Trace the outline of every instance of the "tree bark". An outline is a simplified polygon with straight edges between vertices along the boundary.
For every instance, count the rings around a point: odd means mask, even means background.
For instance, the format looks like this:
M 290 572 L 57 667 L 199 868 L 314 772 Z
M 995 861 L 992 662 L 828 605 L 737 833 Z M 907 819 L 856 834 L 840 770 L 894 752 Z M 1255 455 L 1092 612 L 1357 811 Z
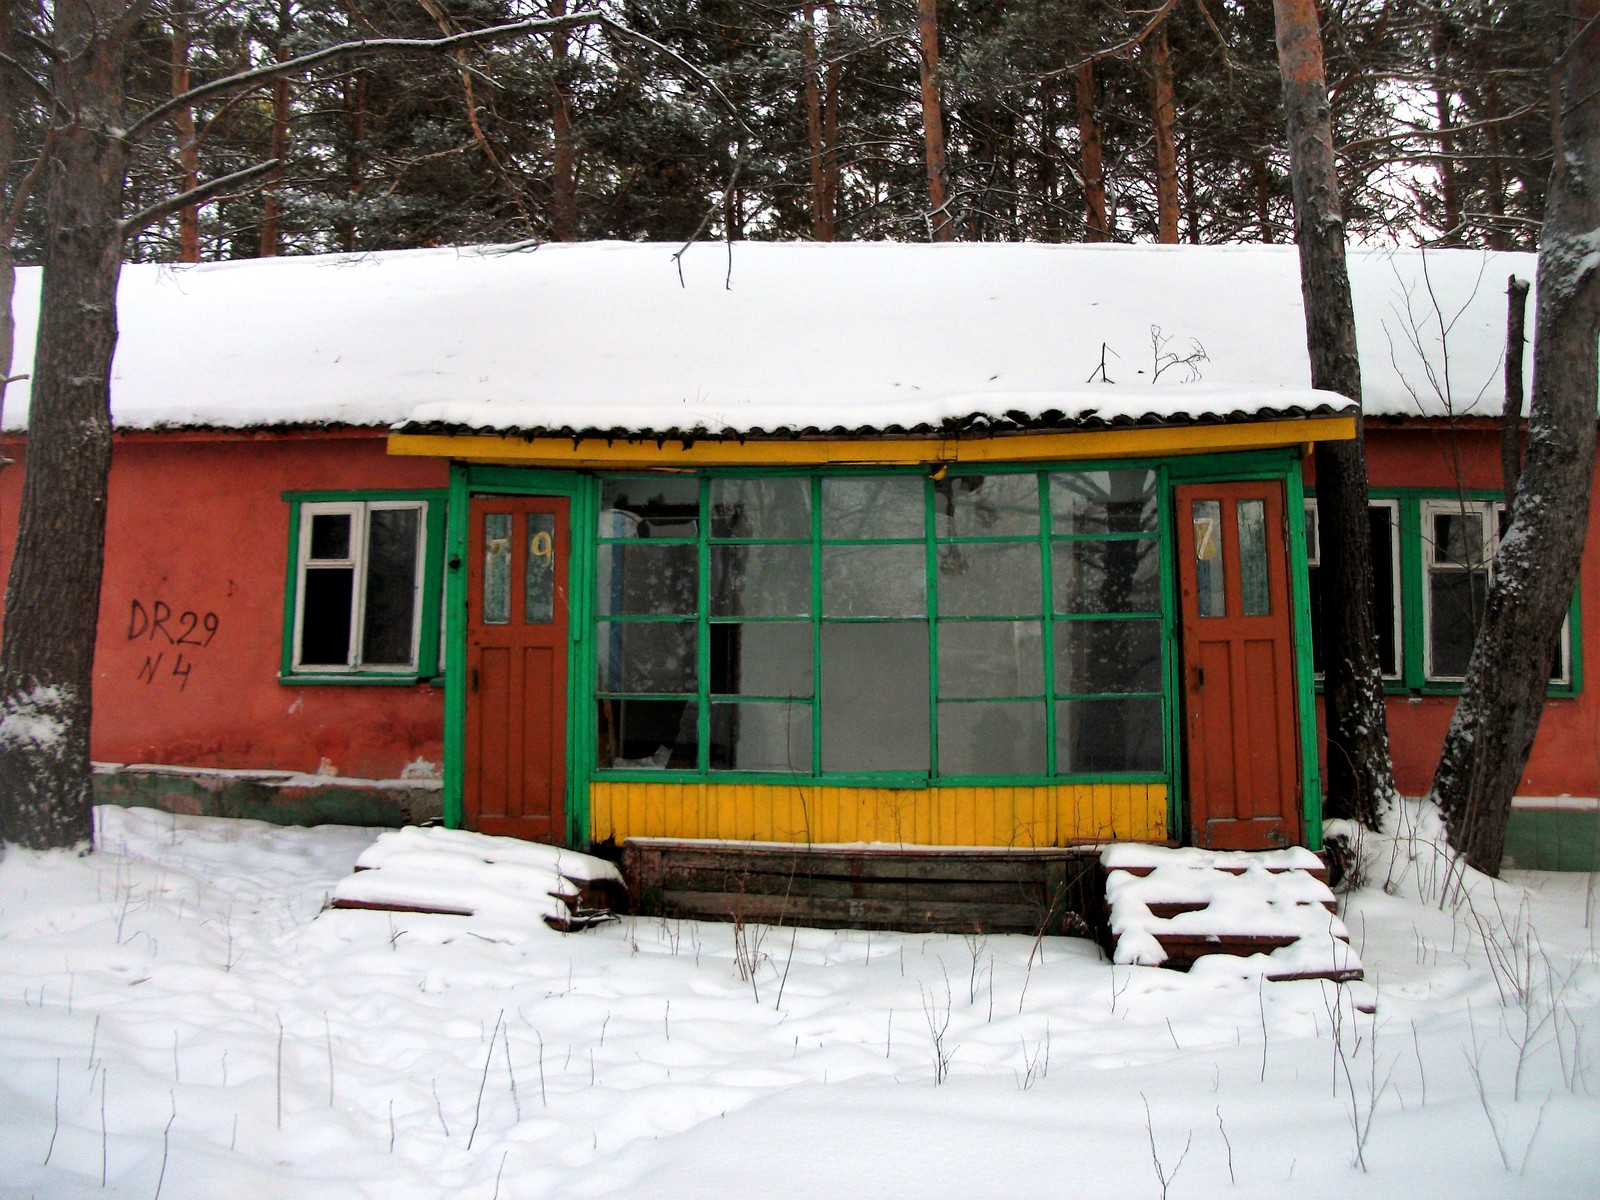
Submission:
M 1527 281 L 1513 276 L 1508 279 L 1508 312 L 1504 378 L 1505 390 L 1501 435 L 1503 487 L 1507 509 L 1513 509 L 1521 470 L 1521 431 L 1524 402 L 1523 382 L 1526 308 L 1529 286 Z
M 1103 159 L 1102 136 L 1095 106 L 1095 92 L 1093 64 L 1085 61 L 1076 68 L 1076 102 L 1079 128 L 1080 154 L 1085 206 L 1085 242 L 1103 242 L 1108 240 L 1109 232 Z
M 172 121 L 178 136 L 178 158 L 180 170 L 179 191 L 189 191 L 198 184 L 199 151 L 193 105 L 183 104 L 173 114 Z M 187 11 L 182 0 L 174 0 L 171 10 L 172 55 L 170 69 L 171 93 L 176 99 L 190 89 L 189 57 L 190 37 Z M 191 204 L 180 210 L 178 217 L 179 239 L 179 262 L 198 263 L 200 259 L 199 230 L 199 207 Z
M 123 138 L 127 30 L 122 0 L 58 0 L 55 9 L 53 88 L 64 104 L 46 171 L 46 212 L 41 303 L 24 482 L 0 648 L 0 841 L 38 848 L 81 844 L 91 836 L 90 716 L 111 446 L 109 379 L 117 332 L 115 302 L 122 243 L 119 225 L 128 156 Z
M 1165 24 L 1161 24 L 1147 42 L 1151 57 L 1152 103 L 1156 171 L 1157 215 L 1157 242 L 1163 244 L 1177 244 L 1179 237 L 1179 197 L 1175 129 L 1176 116 L 1169 44 Z
M 273 81 L 272 92 L 271 158 L 277 162 L 264 193 L 260 256 L 265 257 L 278 256 L 282 245 L 281 217 L 282 213 L 281 200 L 276 189 L 283 179 L 283 164 L 287 156 L 289 129 L 289 81 L 285 76 Z M 288 41 L 292 17 L 291 0 L 280 0 L 278 11 L 276 58 L 281 62 L 289 57 Z
M 1433 47 L 1435 56 L 1434 86 L 1436 113 L 1440 135 L 1438 143 L 1438 169 L 1440 180 L 1443 227 L 1441 242 L 1446 245 L 1458 246 L 1463 244 L 1463 229 L 1464 219 L 1460 178 L 1456 163 L 1456 139 L 1451 131 L 1454 122 L 1448 74 L 1448 33 L 1441 18 L 1434 31 Z
M 1359 425 L 1356 439 L 1316 444 L 1316 483 L 1325 591 L 1321 632 L 1324 646 L 1327 770 L 1324 782 L 1328 811 L 1376 828 L 1382 810 L 1395 796 L 1377 643 L 1363 435 Z M 1289 144 L 1297 242 L 1313 385 L 1361 402 L 1362 392 L 1322 47 L 1314 0 L 1273 0 Z
M 932 239 L 936 241 L 954 241 L 955 231 L 949 208 L 946 167 L 946 148 L 939 88 L 939 61 L 937 0 L 918 0 L 918 18 L 921 70 L 921 95 L 930 208 L 929 220 Z
M 569 36 L 564 29 L 552 33 L 552 199 L 551 230 L 554 241 L 571 242 L 578 240 L 576 149 L 571 107 Z M 564 16 L 567 10 L 566 0 L 550 0 L 548 11 L 551 17 Z
M 1600 107 L 1594 102 L 1600 79 L 1600 0 L 1573 0 L 1572 41 L 1562 59 L 1559 78 L 1557 139 L 1538 264 L 1538 300 L 1533 388 L 1525 459 L 1509 529 L 1502 540 L 1462 694 L 1449 727 L 1433 785 L 1451 844 L 1475 869 L 1498 874 L 1511 804 L 1542 715 L 1559 630 L 1569 608 L 1586 532 L 1596 447 L 1597 339 L 1600 335 L 1600 271 L 1593 259 L 1594 231 L 1600 227 Z
M 813 5 L 808 12 L 808 21 L 802 36 L 802 56 L 805 75 L 804 87 L 811 186 L 811 235 L 814 241 L 835 241 L 834 215 L 830 202 L 828 170 L 829 147 L 824 111 L 824 84 L 820 77 L 816 18 L 821 6 Z

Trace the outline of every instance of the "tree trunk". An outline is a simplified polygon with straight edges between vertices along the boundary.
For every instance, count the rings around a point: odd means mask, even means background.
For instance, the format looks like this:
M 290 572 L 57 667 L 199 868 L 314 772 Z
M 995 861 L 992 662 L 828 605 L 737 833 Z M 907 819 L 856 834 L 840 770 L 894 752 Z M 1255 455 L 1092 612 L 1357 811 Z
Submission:
M 1527 281 L 1513 276 L 1508 279 L 1508 308 L 1504 379 L 1504 400 L 1501 437 L 1503 487 L 1507 509 L 1513 509 L 1521 470 L 1521 430 L 1524 402 L 1523 376 L 1524 364 L 1526 304 L 1530 288 Z
M 271 158 L 279 164 L 270 174 L 264 195 L 260 255 L 264 257 L 278 256 L 282 241 L 281 222 L 282 208 L 277 188 L 283 177 L 283 164 L 287 156 L 289 128 L 289 83 L 286 76 L 273 81 L 272 92 Z M 291 0 L 279 0 L 276 57 L 281 62 L 289 57 L 288 39 L 291 31 Z
M 1314 454 L 1325 594 L 1322 606 L 1328 770 L 1324 781 L 1328 811 L 1375 827 L 1382 809 L 1395 796 L 1375 627 L 1374 594 L 1363 436 L 1350 441 L 1318 443 Z M 1295 220 L 1313 385 L 1361 401 L 1361 382 L 1321 40 L 1314 0 L 1273 0 L 1289 146 Z
M 1157 241 L 1162 244 L 1177 244 L 1179 237 L 1179 198 L 1175 130 L 1176 117 L 1169 45 L 1165 24 L 1156 29 L 1147 42 L 1151 57 L 1152 103 L 1156 171 L 1157 218 Z
M 1270 210 L 1271 188 L 1269 168 L 1265 159 L 1257 159 L 1252 165 L 1257 228 L 1260 241 L 1265 244 L 1272 244 L 1275 240 Z
M 552 33 L 552 199 L 551 230 L 554 241 L 571 242 L 578 240 L 576 151 L 572 117 L 568 34 L 563 29 Z M 564 16 L 567 10 L 566 0 L 551 0 L 547 10 L 551 17 Z
M 817 241 L 834 241 L 835 237 L 833 214 L 829 204 L 829 189 L 827 157 L 829 148 L 825 130 L 823 93 L 824 89 L 819 70 L 816 15 L 821 6 L 812 6 L 808 13 L 808 21 L 802 35 L 802 56 L 805 76 L 804 86 L 811 185 L 811 237 Z
M 1109 233 L 1101 131 L 1096 111 L 1093 65 L 1086 62 L 1076 68 L 1076 100 L 1079 128 L 1081 167 L 1086 215 L 1085 242 L 1107 242 Z
M 1463 227 L 1464 219 L 1459 172 L 1456 167 L 1456 140 L 1451 130 L 1454 122 L 1448 74 L 1448 35 L 1441 19 L 1434 32 L 1435 75 L 1434 86 L 1436 113 L 1440 135 L 1438 143 L 1438 168 L 1440 180 L 1443 232 L 1440 241 L 1446 245 L 1463 245 Z
M 179 192 L 194 188 L 198 182 L 199 162 L 198 140 L 193 108 L 186 104 L 175 110 L 172 119 L 178 138 L 178 157 L 180 172 Z M 182 0 L 175 0 L 171 8 L 172 54 L 170 68 L 171 94 L 176 98 L 190 89 L 189 57 L 190 43 L 188 16 Z M 198 263 L 200 258 L 198 205 L 190 205 L 180 210 L 178 216 L 179 238 L 179 262 Z
M 124 81 L 129 33 L 121 0 L 58 0 L 55 11 L 53 86 L 64 105 L 47 166 L 42 292 L 25 472 L 0 650 L 0 841 L 38 848 L 70 846 L 90 839 L 92 802 L 89 745 L 93 661 L 97 629 L 111 442 L 109 380 L 116 335 L 115 297 L 122 243 L 119 226 L 127 157 L 124 140 Z
M 946 168 L 946 152 L 938 74 L 939 62 L 937 0 L 918 0 L 921 71 L 921 93 L 927 175 L 929 186 L 930 213 L 929 220 L 932 239 L 936 241 L 954 241 L 955 232 L 949 209 Z
M 1492 250 L 1501 251 L 1509 249 L 1510 241 L 1505 220 L 1505 189 L 1503 163 L 1503 142 L 1498 122 L 1501 114 L 1498 83 L 1490 73 L 1485 86 L 1485 112 L 1487 147 L 1486 180 L 1486 206 L 1489 220 L 1488 247 Z
M 1600 84 L 1600 0 L 1573 0 L 1573 41 L 1562 61 L 1559 83 L 1557 139 L 1538 264 L 1534 379 L 1526 452 L 1510 526 L 1502 540 L 1463 690 L 1450 725 L 1433 785 L 1451 844 L 1474 868 L 1498 874 L 1512 798 L 1528 758 L 1548 691 L 1552 656 L 1576 581 L 1586 529 L 1596 447 L 1597 339 L 1600 335 L 1600 271 L 1593 260 L 1592 243 L 1600 215 L 1600 110 L 1593 101 Z
M 0 419 L 3 419 L 5 396 L 14 359 L 15 341 L 14 297 L 15 293 L 15 261 L 12 248 L 14 214 L 20 198 L 12 195 L 9 185 L 15 160 L 19 84 L 11 71 L 0 71 L 0 219 L 5 222 L 0 232 Z M 0 54 L 14 58 L 16 40 L 15 23 L 17 0 L 0 0 Z M 0 459 L 0 467 L 6 466 L 6 460 Z

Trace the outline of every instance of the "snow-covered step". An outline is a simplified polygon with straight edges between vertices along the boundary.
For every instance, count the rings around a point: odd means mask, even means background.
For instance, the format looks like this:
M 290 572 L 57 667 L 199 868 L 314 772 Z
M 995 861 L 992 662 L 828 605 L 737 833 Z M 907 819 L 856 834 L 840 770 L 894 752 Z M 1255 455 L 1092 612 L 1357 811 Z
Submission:
M 1351 948 L 1320 858 L 1304 848 L 1259 852 L 1214 851 L 1123 843 L 1104 849 L 1101 862 L 1106 871 L 1108 912 L 1116 962 L 1186 969 L 1205 955 L 1264 956 L 1263 973 L 1268 980 L 1319 978 L 1344 981 L 1362 978 L 1362 966 Z
M 614 864 L 577 852 L 516 839 L 441 828 L 408 827 L 383 833 L 357 860 L 355 873 L 340 881 L 332 893 L 331 908 L 372 909 L 466 917 L 483 926 L 513 929 L 541 922 L 566 933 L 611 919 L 608 892 L 622 889 L 622 877 Z

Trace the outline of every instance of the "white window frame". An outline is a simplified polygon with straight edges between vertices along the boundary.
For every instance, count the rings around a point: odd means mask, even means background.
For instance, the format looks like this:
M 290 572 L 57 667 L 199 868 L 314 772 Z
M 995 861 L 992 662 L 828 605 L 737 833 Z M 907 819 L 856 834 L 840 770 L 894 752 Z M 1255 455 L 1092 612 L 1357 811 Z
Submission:
M 1395 670 L 1382 672 L 1382 678 L 1387 682 L 1399 683 L 1404 679 L 1405 663 L 1404 628 L 1402 614 L 1402 595 L 1404 590 L 1401 574 L 1401 553 L 1400 504 L 1398 499 L 1368 498 L 1368 508 L 1383 508 L 1389 511 L 1392 535 L 1390 541 L 1391 594 L 1389 616 L 1395 649 Z M 1314 497 L 1307 497 L 1304 503 L 1305 527 L 1309 534 L 1307 550 L 1307 566 L 1321 568 L 1320 551 L 1322 542 L 1317 502 Z M 1317 677 L 1321 678 L 1323 673 L 1317 671 Z
M 427 560 L 428 500 L 399 499 L 360 501 L 306 501 L 299 504 L 292 665 L 293 673 L 307 675 L 374 675 L 415 676 L 419 671 L 421 626 L 423 615 L 423 578 Z M 409 660 L 405 663 L 365 664 L 361 659 L 366 613 L 367 552 L 371 514 L 378 511 L 414 510 L 418 515 Z M 302 661 L 307 575 L 309 568 L 347 567 L 352 570 L 351 624 L 346 664 L 306 664 Z M 318 515 L 348 515 L 350 519 L 350 543 L 347 556 L 335 559 L 314 559 L 310 556 L 313 520 Z
M 1470 570 L 1455 563 L 1441 563 L 1437 558 L 1437 547 L 1433 537 L 1433 518 L 1438 515 L 1478 514 L 1483 524 L 1481 554 L 1488 585 L 1492 586 L 1501 538 L 1500 525 L 1506 510 L 1503 502 L 1486 500 L 1461 500 L 1457 498 L 1423 499 L 1420 504 L 1422 555 L 1421 601 L 1423 609 L 1423 656 L 1424 678 L 1431 683 L 1460 683 L 1466 675 L 1448 675 L 1435 671 L 1432 659 L 1433 613 L 1430 582 L 1434 570 Z M 1557 648 L 1559 671 L 1553 671 L 1549 682 L 1552 687 L 1570 686 L 1571 677 L 1570 613 L 1563 622 Z

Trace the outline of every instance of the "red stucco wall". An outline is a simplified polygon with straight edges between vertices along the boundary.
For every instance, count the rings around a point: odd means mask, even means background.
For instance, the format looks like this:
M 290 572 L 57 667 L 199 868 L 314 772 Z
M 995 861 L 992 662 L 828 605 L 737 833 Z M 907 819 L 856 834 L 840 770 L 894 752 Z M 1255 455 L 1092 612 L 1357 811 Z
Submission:
M 1592 541 L 1600 532 L 1600 490 L 1591 493 L 1590 544 L 1583 561 L 1579 582 L 1580 608 L 1585 629 L 1581 639 L 1583 690 L 1576 698 L 1555 697 L 1548 700 L 1519 794 L 1531 796 L 1600 796 L 1600 634 L 1600 560 Z M 1471 427 L 1399 428 L 1376 421 L 1368 425 L 1367 454 L 1371 488 L 1454 488 L 1459 477 L 1467 488 L 1500 489 L 1499 430 L 1484 423 Z M 1454 697 L 1390 696 L 1388 715 L 1397 786 L 1408 796 L 1426 792 L 1455 702 Z
M 388 457 L 381 434 L 207 438 L 170 435 L 118 437 L 109 494 L 107 553 L 96 661 L 92 754 L 97 761 L 334 772 L 345 777 L 394 780 L 415 760 L 442 763 L 443 696 L 433 687 L 286 686 L 278 683 L 288 545 L 289 506 L 281 494 L 292 490 L 445 487 L 448 468 L 436 461 Z M 0 472 L 0 569 L 9 570 L 22 474 L 20 465 Z M 173 613 L 161 630 L 150 618 L 159 602 Z M 7 445 L 7 456 L 24 461 L 24 447 Z M 215 635 L 207 639 L 208 614 L 215 615 Z

